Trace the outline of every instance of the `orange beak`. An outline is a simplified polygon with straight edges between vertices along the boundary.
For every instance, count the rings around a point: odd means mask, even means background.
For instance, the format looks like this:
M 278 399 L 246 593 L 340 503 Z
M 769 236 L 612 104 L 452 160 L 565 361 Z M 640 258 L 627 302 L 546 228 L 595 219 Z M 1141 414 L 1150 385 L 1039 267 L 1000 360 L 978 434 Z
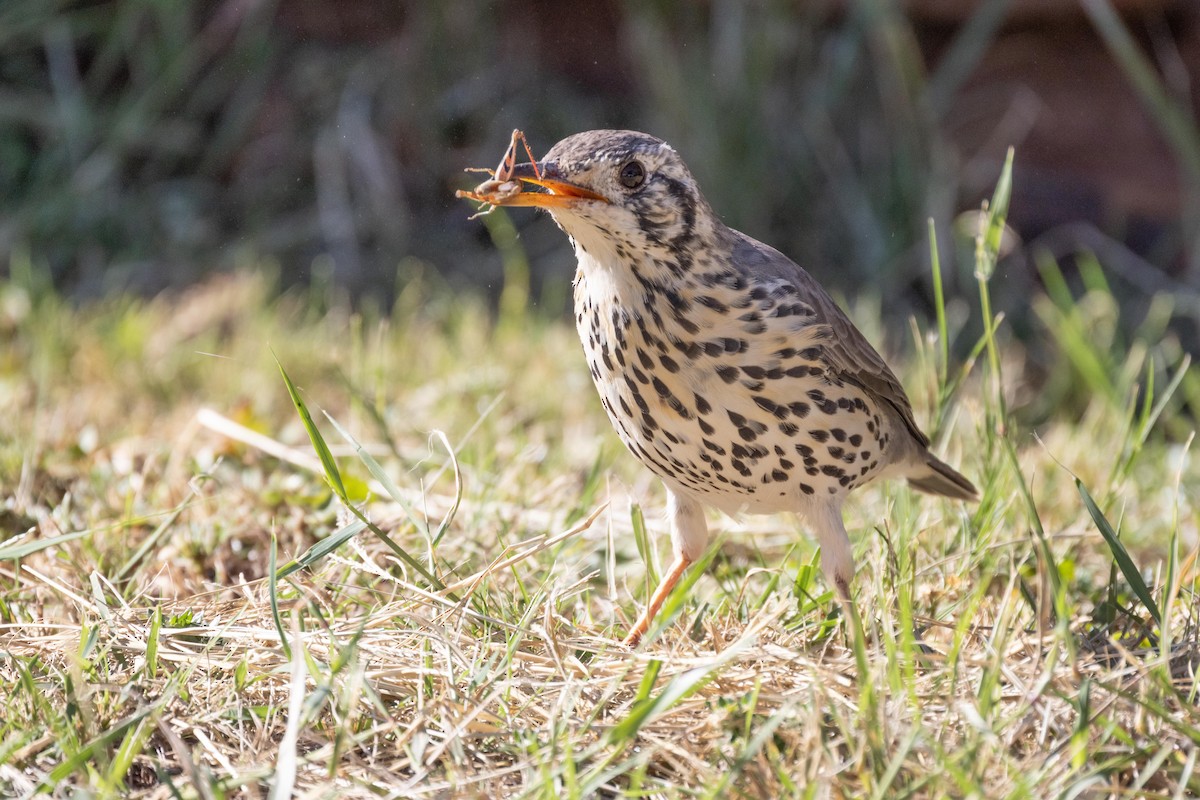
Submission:
M 556 165 L 550 161 L 539 164 L 525 163 L 514 165 L 511 178 L 543 188 L 546 192 L 523 191 L 498 200 L 494 205 L 513 206 L 530 206 L 546 208 L 568 207 L 582 201 L 592 201 L 609 202 L 604 196 L 583 187 L 561 179 Z

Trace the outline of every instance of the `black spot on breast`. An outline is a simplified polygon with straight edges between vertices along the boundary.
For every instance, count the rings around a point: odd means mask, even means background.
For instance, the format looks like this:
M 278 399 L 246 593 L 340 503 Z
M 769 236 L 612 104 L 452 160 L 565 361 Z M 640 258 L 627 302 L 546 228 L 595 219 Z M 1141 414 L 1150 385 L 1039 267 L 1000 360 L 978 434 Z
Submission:
M 677 362 L 665 354 L 660 354 L 659 360 L 663 367 L 670 372 L 675 373 L 679 372 L 680 368 Z
M 616 370 L 609 354 L 609 349 L 607 345 L 603 345 L 601 352 L 602 359 L 606 367 L 611 372 Z
M 690 302 L 676 291 L 672 289 L 665 289 L 661 291 L 662 296 L 665 297 L 673 309 L 677 311 L 686 311 L 690 306 Z
M 738 379 L 738 371 L 736 367 L 727 365 L 723 365 L 716 368 L 717 373 L 725 383 L 732 383 Z
M 690 360 L 696 359 L 703 351 L 700 345 L 696 342 L 673 339 L 672 344 L 677 350 Z
M 693 322 L 681 313 L 677 312 L 672 316 L 677 325 L 682 328 L 690 334 L 697 334 L 699 331 L 699 327 Z
M 812 375 L 820 375 L 820 369 L 805 365 L 797 365 L 786 369 L 786 376 L 794 378 L 803 378 Z
M 781 481 L 786 481 L 788 477 L 788 473 L 781 470 L 773 470 L 771 473 L 771 477 L 776 481 L 783 482 Z
M 689 421 L 692 417 L 690 410 L 672 394 L 666 395 L 666 401 L 671 409 L 682 418 Z
M 699 426 L 703 433 L 707 435 L 713 435 L 715 432 L 715 428 L 710 424 L 702 418 L 699 418 L 698 421 Z
M 787 407 L 777 404 L 764 396 L 755 396 L 753 400 L 761 409 L 775 416 L 779 419 L 786 419 L 789 413 Z
M 831 432 L 834 439 L 839 442 L 844 442 L 847 440 L 847 436 L 844 430 L 839 428 L 834 428 Z
M 631 395 L 635 403 L 643 413 L 649 413 L 649 405 L 645 400 L 637 389 L 636 385 L 626 379 L 627 385 L 631 391 Z
M 754 441 L 757 437 L 757 433 L 749 427 L 742 427 L 738 429 L 738 433 L 741 438 L 746 441 Z
M 810 406 L 803 402 L 792 402 L 788 407 L 792 414 L 801 419 L 805 418 L 810 413 Z
M 790 422 L 781 422 L 778 427 L 781 433 L 789 437 L 795 436 L 799 430 L 798 426 Z
M 802 482 L 799 486 L 802 492 L 807 495 L 813 495 L 815 490 L 809 485 Z
M 821 443 L 828 441 L 829 437 L 829 432 L 824 430 L 809 430 L 809 436 L 815 441 Z
M 702 305 L 721 313 L 727 312 L 728 308 L 724 303 L 710 296 L 698 296 L 695 301 Z
M 712 408 L 708 401 L 702 396 L 698 394 L 694 394 L 694 400 L 697 412 L 702 415 L 705 415 L 711 412 Z
M 848 437 L 849 444 L 854 447 L 858 447 L 862 442 L 862 436 L 859 434 L 853 434 Z
M 727 410 L 727 415 L 731 423 L 738 427 L 745 426 L 747 422 L 747 419 L 739 413 Z

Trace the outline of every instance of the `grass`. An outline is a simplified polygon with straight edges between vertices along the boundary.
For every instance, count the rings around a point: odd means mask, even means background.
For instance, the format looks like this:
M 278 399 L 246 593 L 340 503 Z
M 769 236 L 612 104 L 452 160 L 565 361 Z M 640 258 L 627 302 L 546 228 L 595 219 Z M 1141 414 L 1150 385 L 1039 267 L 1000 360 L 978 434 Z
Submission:
M 1059 344 L 1051 372 L 1075 378 L 1029 385 L 1024 351 L 993 318 L 963 367 L 946 361 L 966 322 L 941 310 L 932 330 L 914 323 L 910 342 L 889 330 L 885 343 L 910 355 L 894 361 L 940 452 L 982 487 L 978 505 L 953 504 L 889 483 L 858 492 L 847 510 L 859 566 L 856 615 L 843 616 L 820 576 L 814 546 L 788 517 L 713 518 L 720 542 L 665 605 L 661 623 L 635 653 L 616 644 L 648 595 L 665 553 L 661 487 L 623 451 L 600 412 L 572 329 L 525 314 L 511 298 L 497 320 L 483 306 L 411 283 L 388 314 L 352 310 L 339 296 L 276 290 L 269 271 L 243 271 L 152 302 L 118 297 L 79 309 L 62 304 L 27 257 L 15 257 L 0 291 L 0 623 L 0 792 L 217 798 L 244 794 L 427 797 L 1189 797 L 1200 793 L 1196 565 L 1200 472 L 1190 454 L 1192 421 L 1179 410 L 1191 379 L 1177 341 L 1150 317 L 1129 342 L 1110 337 L 1116 305 L 1100 281 L 1033 299 L 1046 339 Z M 1007 201 L 1002 190 L 980 219 L 977 308 L 988 309 L 995 245 Z M 1058 400 L 1082 398 L 1080 414 L 1052 413 Z M 855 311 L 864 330 L 878 331 L 878 318 Z

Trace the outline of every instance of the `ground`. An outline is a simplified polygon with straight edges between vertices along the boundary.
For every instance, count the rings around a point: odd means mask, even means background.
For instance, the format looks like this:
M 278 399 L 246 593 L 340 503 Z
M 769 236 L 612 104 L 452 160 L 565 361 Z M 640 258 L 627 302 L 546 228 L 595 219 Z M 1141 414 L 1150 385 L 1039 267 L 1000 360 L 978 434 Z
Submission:
M 892 359 L 939 454 L 982 488 L 978 505 L 920 496 L 900 484 L 876 484 L 857 493 L 847 509 L 858 565 L 855 615 L 835 603 L 799 521 L 786 517 L 711 518 L 720 539 L 708 562 L 692 570 L 638 650 L 618 643 L 650 592 L 667 551 L 661 487 L 621 447 L 603 415 L 570 324 L 445 296 L 414 282 L 387 316 L 318 293 L 278 292 L 261 271 L 235 274 L 151 302 L 120 298 L 72 309 L 17 263 L 0 289 L 0 675 L 7 690 L 0 715 L 0 793 L 210 797 L 263 795 L 442 797 L 1186 797 L 1199 793 L 1195 563 L 1200 475 L 1170 381 L 1185 364 L 1167 332 L 1151 327 L 1122 350 L 1101 339 L 1116 313 L 1111 297 L 1095 291 L 1065 304 L 1037 299 L 1043 338 L 1062 343 L 1056 363 L 1088 391 L 1084 406 L 1054 410 L 1033 428 L 1016 414 L 1053 386 L 1027 383 L 1028 350 L 1003 328 L 964 361 L 943 355 L 946 338 L 973 352 L 956 325 L 883 326 L 868 301 L 849 310 Z M 337 498 L 279 370 L 281 365 L 327 443 L 346 497 L 393 542 L 363 529 L 326 554 L 308 550 L 363 527 Z

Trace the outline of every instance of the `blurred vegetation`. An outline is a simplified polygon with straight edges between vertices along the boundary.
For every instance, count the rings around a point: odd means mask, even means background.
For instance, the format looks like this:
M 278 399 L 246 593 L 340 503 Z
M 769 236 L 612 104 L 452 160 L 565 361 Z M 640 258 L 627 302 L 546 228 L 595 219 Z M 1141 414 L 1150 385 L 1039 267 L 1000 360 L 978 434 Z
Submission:
M 385 301 L 415 277 L 453 292 L 475 289 L 498 298 L 504 281 L 522 283 L 510 296 L 556 315 L 566 307 L 573 262 L 565 238 L 533 213 L 511 215 L 521 247 L 497 247 L 493 236 L 511 237 L 511 226 L 474 223 L 451 190 L 472 182 L 463 167 L 493 165 L 513 126 L 523 128 L 541 152 L 563 135 L 592 127 L 635 127 L 653 132 L 676 144 L 727 222 L 786 251 L 834 289 L 879 303 L 891 319 L 931 310 L 926 219 L 937 222 L 951 299 L 971 288 L 970 228 L 952 224 L 980 201 L 962 158 L 938 127 L 1010 11 L 1011 0 L 986 0 L 948 35 L 934 66 L 927 68 L 917 25 L 894 4 L 873 2 L 605 2 L 580 9 L 535 1 L 339 4 L 274 0 L 174 3 L 133 0 L 82 3 L 11 0 L 0 6 L 0 272 L 16 253 L 29 253 L 59 288 L 80 299 L 128 289 L 144 294 L 191 282 L 204 273 L 267 261 L 278 263 L 284 283 L 326 283 Z M 1188 197 L 1200 197 L 1199 142 L 1192 112 L 1159 74 L 1106 0 L 1088 0 L 1085 11 L 1173 147 Z M 1184 347 L 1193 347 L 1199 304 L 1190 267 L 1179 281 L 1167 277 L 1166 266 L 1191 261 L 1200 203 L 1187 201 L 1173 252 L 1159 252 L 1161 273 L 1130 283 L 1118 269 L 1112 294 L 1130 300 L 1127 326 L 1141 324 L 1155 293 L 1168 293 Z M 1041 331 L 1028 299 L 1042 278 L 1044 254 L 1017 246 L 1001 268 L 995 301 L 1023 338 Z M 1073 262 L 1063 269 L 1071 291 L 1087 292 L 1070 253 L 1054 253 Z M 1055 359 L 1038 352 L 1034 364 L 1049 372 Z

